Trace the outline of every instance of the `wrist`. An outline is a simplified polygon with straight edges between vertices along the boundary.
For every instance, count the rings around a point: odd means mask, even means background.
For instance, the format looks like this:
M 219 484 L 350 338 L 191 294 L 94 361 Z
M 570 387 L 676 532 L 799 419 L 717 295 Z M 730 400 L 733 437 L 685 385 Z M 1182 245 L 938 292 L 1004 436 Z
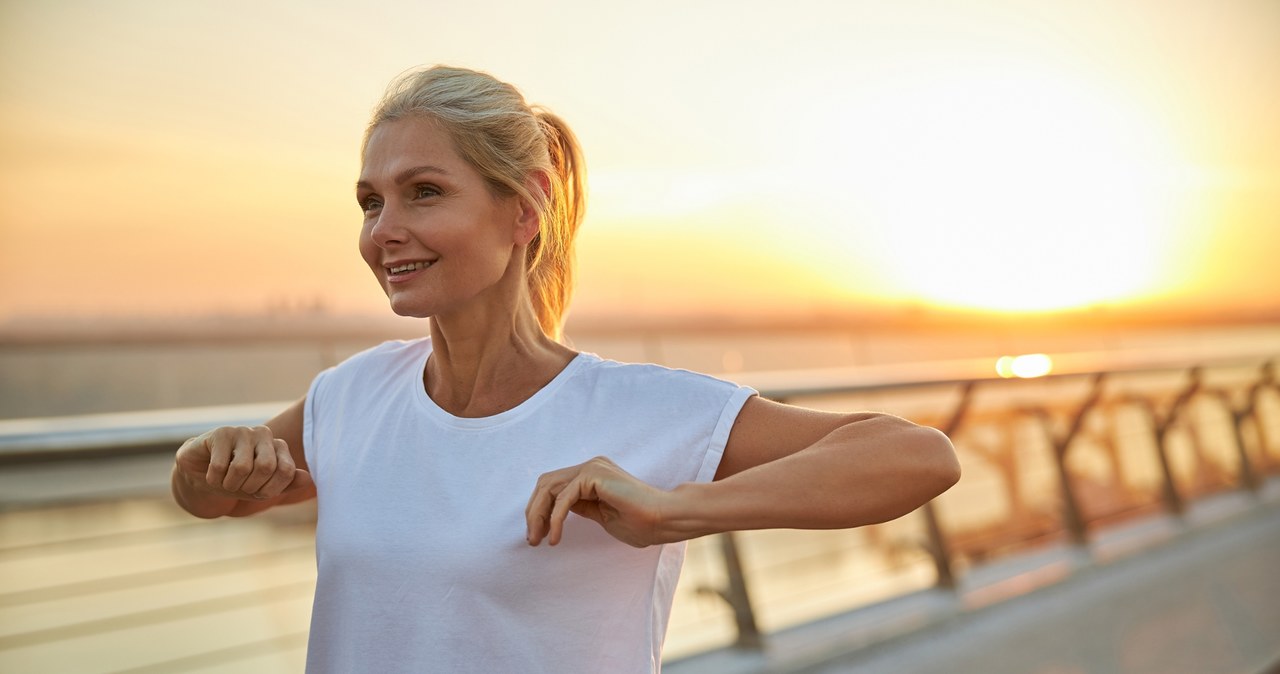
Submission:
M 725 531 L 731 528 L 724 525 L 723 519 L 716 516 L 718 501 L 721 495 L 718 483 L 684 483 L 669 491 L 667 502 L 663 510 L 658 535 L 662 542 L 678 542 Z
M 182 508 L 194 516 L 206 519 L 210 519 L 226 515 L 235 504 L 235 500 L 217 493 L 204 481 L 186 473 L 175 465 L 172 472 L 171 487 L 175 502 Z

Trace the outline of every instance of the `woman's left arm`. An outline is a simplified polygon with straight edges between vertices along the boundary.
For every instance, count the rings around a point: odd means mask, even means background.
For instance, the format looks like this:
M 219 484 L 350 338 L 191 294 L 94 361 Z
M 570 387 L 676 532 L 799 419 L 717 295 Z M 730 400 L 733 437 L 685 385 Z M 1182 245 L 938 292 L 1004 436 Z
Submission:
M 571 511 L 594 520 L 618 539 L 635 546 L 672 542 L 725 531 L 771 528 L 833 529 L 854 527 L 893 519 L 909 513 L 946 490 L 959 479 L 960 468 L 950 441 L 941 432 L 889 415 L 868 413 L 847 415 L 809 410 L 752 396 L 739 413 L 713 483 L 686 483 L 668 492 L 638 481 L 604 457 L 541 476 L 526 509 L 529 544 L 537 545 L 544 537 L 557 544 L 565 518 Z
M 868 413 L 845 415 L 800 408 L 754 397 L 746 402 L 735 424 L 713 483 L 687 483 L 674 490 L 661 527 L 679 540 L 724 531 L 770 528 L 828 529 L 856 527 L 895 519 L 911 512 L 953 486 L 960 478 L 960 467 L 949 439 L 941 432 L 891 415 Z

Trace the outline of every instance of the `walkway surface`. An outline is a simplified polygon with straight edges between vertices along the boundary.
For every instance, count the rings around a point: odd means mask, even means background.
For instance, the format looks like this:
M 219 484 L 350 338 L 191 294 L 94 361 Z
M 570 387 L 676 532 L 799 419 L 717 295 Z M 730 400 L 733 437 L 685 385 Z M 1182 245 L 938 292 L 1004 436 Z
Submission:
M 677 663 L 669 669 L 677 674 L 700 672 L 803 672 L 807 674 L 1248 674 L 1280 672 L 1280 502 L 1272 491 L 1262 502 L 1229 504 L 1222 511 L 1191 513 L 1187 521 L 1168 520 L 1164 526 L 1171 533 L 1160 542 L 1143 544 L 1140 552 L 1120 552 L 1128 544 L 1121 539 L 1101 542 L 1064 579 L 977 610 L 965 609 L 981 593 L 972 589 L 916 597 L 916 607 L 885 608 L 884 616 L 891 619 L 933 610 L 932 625 L 867 647 L 865 619 L 862 628 L 844 629 L 844 644 L 835 625 L 806 627 L 826 632 L 820 647 L 798 648 L 784 644 L 815 640 L 816 634 L 779 635 L 781 648 L 795 651 L 789 656 L 776 649 L 765 657 L 725 654 L 716 661 Z M 935 618 L 951 602 L 950 614 Z M 1115 561 L 1098 560 L 1114 553 Z

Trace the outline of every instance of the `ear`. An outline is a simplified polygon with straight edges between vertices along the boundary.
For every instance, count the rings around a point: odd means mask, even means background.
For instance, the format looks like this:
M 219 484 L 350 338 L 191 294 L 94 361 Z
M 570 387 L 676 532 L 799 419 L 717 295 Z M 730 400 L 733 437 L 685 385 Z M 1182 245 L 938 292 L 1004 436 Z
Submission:
M 520 199 L 515 231 L 515 243 L 528 246 L 540 232 L 540 220 L 539 213 L 534 204 L 524 199 Z M 531 194 L 540 195 L 545 199 L 550 197 L 550 180 L 543 172 L 536 172 L 526 180 L 525 187 Z

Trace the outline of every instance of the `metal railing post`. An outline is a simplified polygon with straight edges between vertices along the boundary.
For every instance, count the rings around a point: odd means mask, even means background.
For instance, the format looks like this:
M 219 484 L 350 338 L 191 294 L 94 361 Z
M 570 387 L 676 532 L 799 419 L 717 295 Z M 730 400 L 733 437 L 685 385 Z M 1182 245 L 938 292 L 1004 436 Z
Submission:
M 721 590 L 709 589 L 727 602 L 733 611 L 737 630 L 737 637 L 733 647 L 746 650 L 762 650 L 763 640 L 756 623 L 736 543 L 736 538 L 734 532 L 727 532 L 718 535 L 719 542 L 726 571 L 727 587 Z
M 1151 401 L 1143 401 L 1154 430 L 1158 457 L 1162 473 L 1162 494 L 1168 509 L 1175 515 L 1181 517 L 1185 512 L 1185 503 L 1177 486 L 1169 458 L 1168 437 L 1173 424 L 1184 406 L 1199 392 L 1201 384 L 1200 368 L 1195 367 L 1190 370 L 1190 378 L 1186 387 L 1177 395 L 1165 417 L 1161 419 Z
M 1260 403 L 1263 390 L 1268 389 L 1276 390 L 1275 371 L 1273 362 L 1269 361 L 1261 366 L 1259 378 L 1250 388 L 1247 394 L 1247 414 L 1252 417 L 1259 445 L 1260 471 L 1263 475 L 1271 472 L 1271 467 L 1275 464 L 1271 455 L 1271 441 L 1266 424 L 1263 418 Z M 1244 421 L 1242 416 L 1240 423 Z
M 934 563 L 936 574 L 935 586 L 946 589 L 955 589 L 956 580 L 951 552 L 940 523 L 934 501 L 929 501 L 922 508 L 928 542 L 927 549 Z M 949 437 L 955 433 L 963 422 L 972 402 L 973 392 L 976 386 L 976 382 L 968 381 L 961 387 L 959 399 L 949 418 L 940 430 Z
M 1053 453 L 1062 499 L 1064 525 L 1073 544 L 1083 547 L 1088 545 L 1087 527 L 1066 464 L 1067 452 L 1072 442 L 1082 429 L 1084 419 L 1097 405 L 1101 398 L 1105 380 L 1104 374 L 1096 374 L 1090 392 L 1073 417 L 1067 431 L 1062 438 L 1057 438 L 1053 432 L 1051 421 L 1048 412 L 1041 408 L 1034 409 L 1034 415 L 1038 420 Z
M 1244 409 L 1236 410 L 1227 391 L 1214 391 L 1223 408 L 1230 417 L 1234 441 L 1237 451 L 1239 463 L 1239 478 L 1241 486 L 1251 492 L 1257 492 L 1260 487 L 1260 481 L 1252 465 L 1252 461 L 1245 442 L 1242 426 L 1245 420 L 1252 412 L 1251 402 L 1247 397 Z

